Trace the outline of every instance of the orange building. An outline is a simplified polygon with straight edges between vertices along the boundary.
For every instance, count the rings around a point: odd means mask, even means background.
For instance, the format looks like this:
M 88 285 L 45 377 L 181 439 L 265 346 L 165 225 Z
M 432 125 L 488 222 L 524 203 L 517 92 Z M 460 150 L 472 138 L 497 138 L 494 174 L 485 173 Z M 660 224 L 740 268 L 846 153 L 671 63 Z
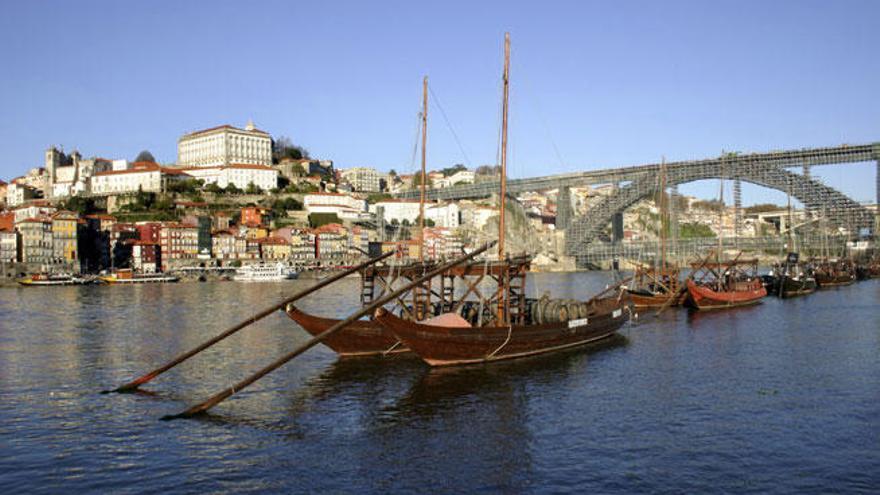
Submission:
M 256 207 L 246 207 L 241 209 L 241 217 L 240 224 L 248 226 L 255 226 L 262 225 L 264 217 L 268 211 L 266 208 Z

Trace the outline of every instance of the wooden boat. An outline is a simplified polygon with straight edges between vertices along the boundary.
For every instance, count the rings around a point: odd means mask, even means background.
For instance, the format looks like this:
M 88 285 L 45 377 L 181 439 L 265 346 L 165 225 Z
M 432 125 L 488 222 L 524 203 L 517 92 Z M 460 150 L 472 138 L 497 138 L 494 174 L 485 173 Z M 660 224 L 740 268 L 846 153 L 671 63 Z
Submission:
M 806 263 L 800 262 L 798 253 L 793 252 L 788 254 L 784 262 L 774 267 L 772 279 L 772 285 L 768 288 L 768 292 L 776 295 L 781 298 L 787 298 L 810 294 L 816 291 L 818 287 L 813 271 L 812 266 Z
M 536 355 L 584 345 L 612 336 L 629 318 L 630 314 L 621 303 L 621 298 L 615 296 L 592 301 L 590 313 L 586 317 L 541 324 L 530 323 L 500 326 L 496 325 L 477 327 L 461 325 L 453 326 L 432 325 L 430 321 L 421 323 L 404 321 L 381 308 L 376 314 L 376 320 L 391 331 L 407 346 L 431 366 L 443 366 L 482 363 Z
M 344 328 L 322 342 L 341 356 L 370 356 L 405 353 L 409 351 L 393 334 L 381 325 L 371 319 L 360 320 Z M 391 292 L 398 281 L 413 281 L 436 267 L 435 263 L 424 259 L 423 249 L 419 248 L 418 261 L 394 265 L 372 266 L 358 272 L 361 283 L 361 307 L 367 307 L 387 292 Z M 431 280 L 397 299 L 397 305 L 407 319 L 418 320 L 433 316 L 434 309 L 431 299 L 432 291 Z M 317 335 L 343 320 L 311 315 L 289 304 L 285 309 L 289 317 L 312 335 Z M 422 149 L 421 171 L 422 177 L 426 177 L 426 148 L 427 138 L 428 82 L 426 76 L 423 80 L 422 110 L 421 115 Z M 424 247 L 424 206 L 427 180 L 422 180 L 420 198 L 419 233 L 418 246 Z M 444 288 L 443 284 L 447 277 L 441 277 L 440 292 L 444 299 L 440 307 L 448 306 L 452 302 L 444 300 L 454 294 L 454 288 Z
M 694 308 L 702 310 L 724 309 L 755 304 L 768 294 L 757 274 L 758 259 L 746 260 L 735 259 L 728 261 L 707 262 L 711 254 L 699 264 L 692 264 L 696 271 L 687 279 L 688 303 Z
M 497 269 L 485 270 L 467 284 L 469 289 L 454 305 L 452 309 L 437 317 L 420 322 L 402 320 L 381 307 L 374 315 L 375 320 L 392 332 L 409 348 L 431 366 L 443 366 L 482 363 L 517 358 L 567 349 L 610 337 L 629 319 L 631 303 L 622 288 L 617 296 L 599 298 L 605 293 L 618 289 L 621 284 L 610 287 L 589 301 L 581 302 L 544 297 L 541 301 L 527 301 L 525 297 L 525 285 L 528 264 L 516 263 L 504 254 L 508 101 L 509 87 L 509 35 L 505 34 L 501 148 L 501 174 L 499 200 L 498 256 Z M 459 313 L 464 308 L 469 296 L 477 297 L 476 320 L 463 318 Z M 480 283 L 487 274 L 495 282 L 491 294 L 483 295 L 480 291 Z M 457 275 L 462 278 L 471 276 L 466 267 Z
M 358 320 L 327 338 L 322 343 L 343 357 L 389 355 L 410 352 L 408 348 L 402 345 L 395 335 L 373 320 Z M 290 303 L 285 309 L 286 314 L 311 335 L 317 336 L 342 320 L 337 319 L 316 317 L 300 310 Z
M 630 295 L 634 306 L 638 309 L 651 308 L 657 308 L 680 305 L 686 300 L 680 277 L 680 269 L 667 261 L 666 234 L 668 228 L 666 198 L 666 172 L 665 157 L 661 163 L 658 188 L 660 209 L 659 241 L 660 253 L 659 260 L 655 267 L 642 264 L 636 264 L 631 284 L 625 288 Z
M 854 284 L 856 280 L 855 270 L 852 264 L 845 260 L 824 259 L 815 261 L 815 278 L 820 289 L 823 289 Z

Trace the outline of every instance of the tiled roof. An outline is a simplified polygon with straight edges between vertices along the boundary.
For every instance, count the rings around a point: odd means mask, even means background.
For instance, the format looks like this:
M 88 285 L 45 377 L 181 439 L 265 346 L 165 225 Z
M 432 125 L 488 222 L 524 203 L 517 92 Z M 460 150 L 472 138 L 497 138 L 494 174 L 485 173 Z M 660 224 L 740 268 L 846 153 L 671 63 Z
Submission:
M 184 135 L 181 139 L 203 134 L 225 129 L 246 132 L 255 132 L 267 135 L 270 133 L 257 129 L 250 131 L 242 129 L 226 124 L 223 125 L 217 126 L 205 129 L 195 131 Z

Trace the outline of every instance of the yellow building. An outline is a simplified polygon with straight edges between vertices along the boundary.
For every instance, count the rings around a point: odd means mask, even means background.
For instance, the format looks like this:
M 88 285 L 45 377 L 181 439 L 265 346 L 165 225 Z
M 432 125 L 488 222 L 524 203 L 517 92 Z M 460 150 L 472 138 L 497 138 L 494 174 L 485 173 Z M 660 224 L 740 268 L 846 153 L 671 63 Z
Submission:
M 291 246 L 289 242 L 284 239 L 277 237 L 268 237 L 259 240 L 260 244 L 262 260 L 288 260 L 291 255 Z
M 78 259 L 78 253 L 77 249 L 78 245 L 77 229 L 79 222 L 79 218 L 77 213 L 69 211 L 58 211 L 52 217 L 53 258 L 58 262 L 66 264 L 75 267 Z

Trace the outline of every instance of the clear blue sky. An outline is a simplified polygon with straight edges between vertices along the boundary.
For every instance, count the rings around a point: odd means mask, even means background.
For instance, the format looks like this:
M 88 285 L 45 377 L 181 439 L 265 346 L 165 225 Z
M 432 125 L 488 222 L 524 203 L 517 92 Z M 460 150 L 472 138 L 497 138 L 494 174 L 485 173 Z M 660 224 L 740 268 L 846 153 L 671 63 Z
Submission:
M 421 78 L 426 73 L 473 166 L 494 162 L 497 148 L 502 36 L 512 32 L 511 176 L 527 176 L 651 162 L 717 156 L 722 149 L 752 151 L 880 141 L 879 1 L 511 2 L 119 2 L 3 1 L 0 23 L 0 99 L 0 177 L 8 179 L 42 163 L 42 150 L 52 144 L 107 158 L 132 158 L 142 149 L 150 149 L 161 162 L 176 159 L 176 139 L 185 132 L 225 123 L 243 126 L 248 118 L 275 136 L 284 135 L 342 167 L 363 165 L 410 171 Z M 430 113 L 429 166 L 437 168 L 466 161 L 433 101 Z M 832 183 L 861 201 L 874 198 L 874 168 L 865 165 L 824 172 Z

